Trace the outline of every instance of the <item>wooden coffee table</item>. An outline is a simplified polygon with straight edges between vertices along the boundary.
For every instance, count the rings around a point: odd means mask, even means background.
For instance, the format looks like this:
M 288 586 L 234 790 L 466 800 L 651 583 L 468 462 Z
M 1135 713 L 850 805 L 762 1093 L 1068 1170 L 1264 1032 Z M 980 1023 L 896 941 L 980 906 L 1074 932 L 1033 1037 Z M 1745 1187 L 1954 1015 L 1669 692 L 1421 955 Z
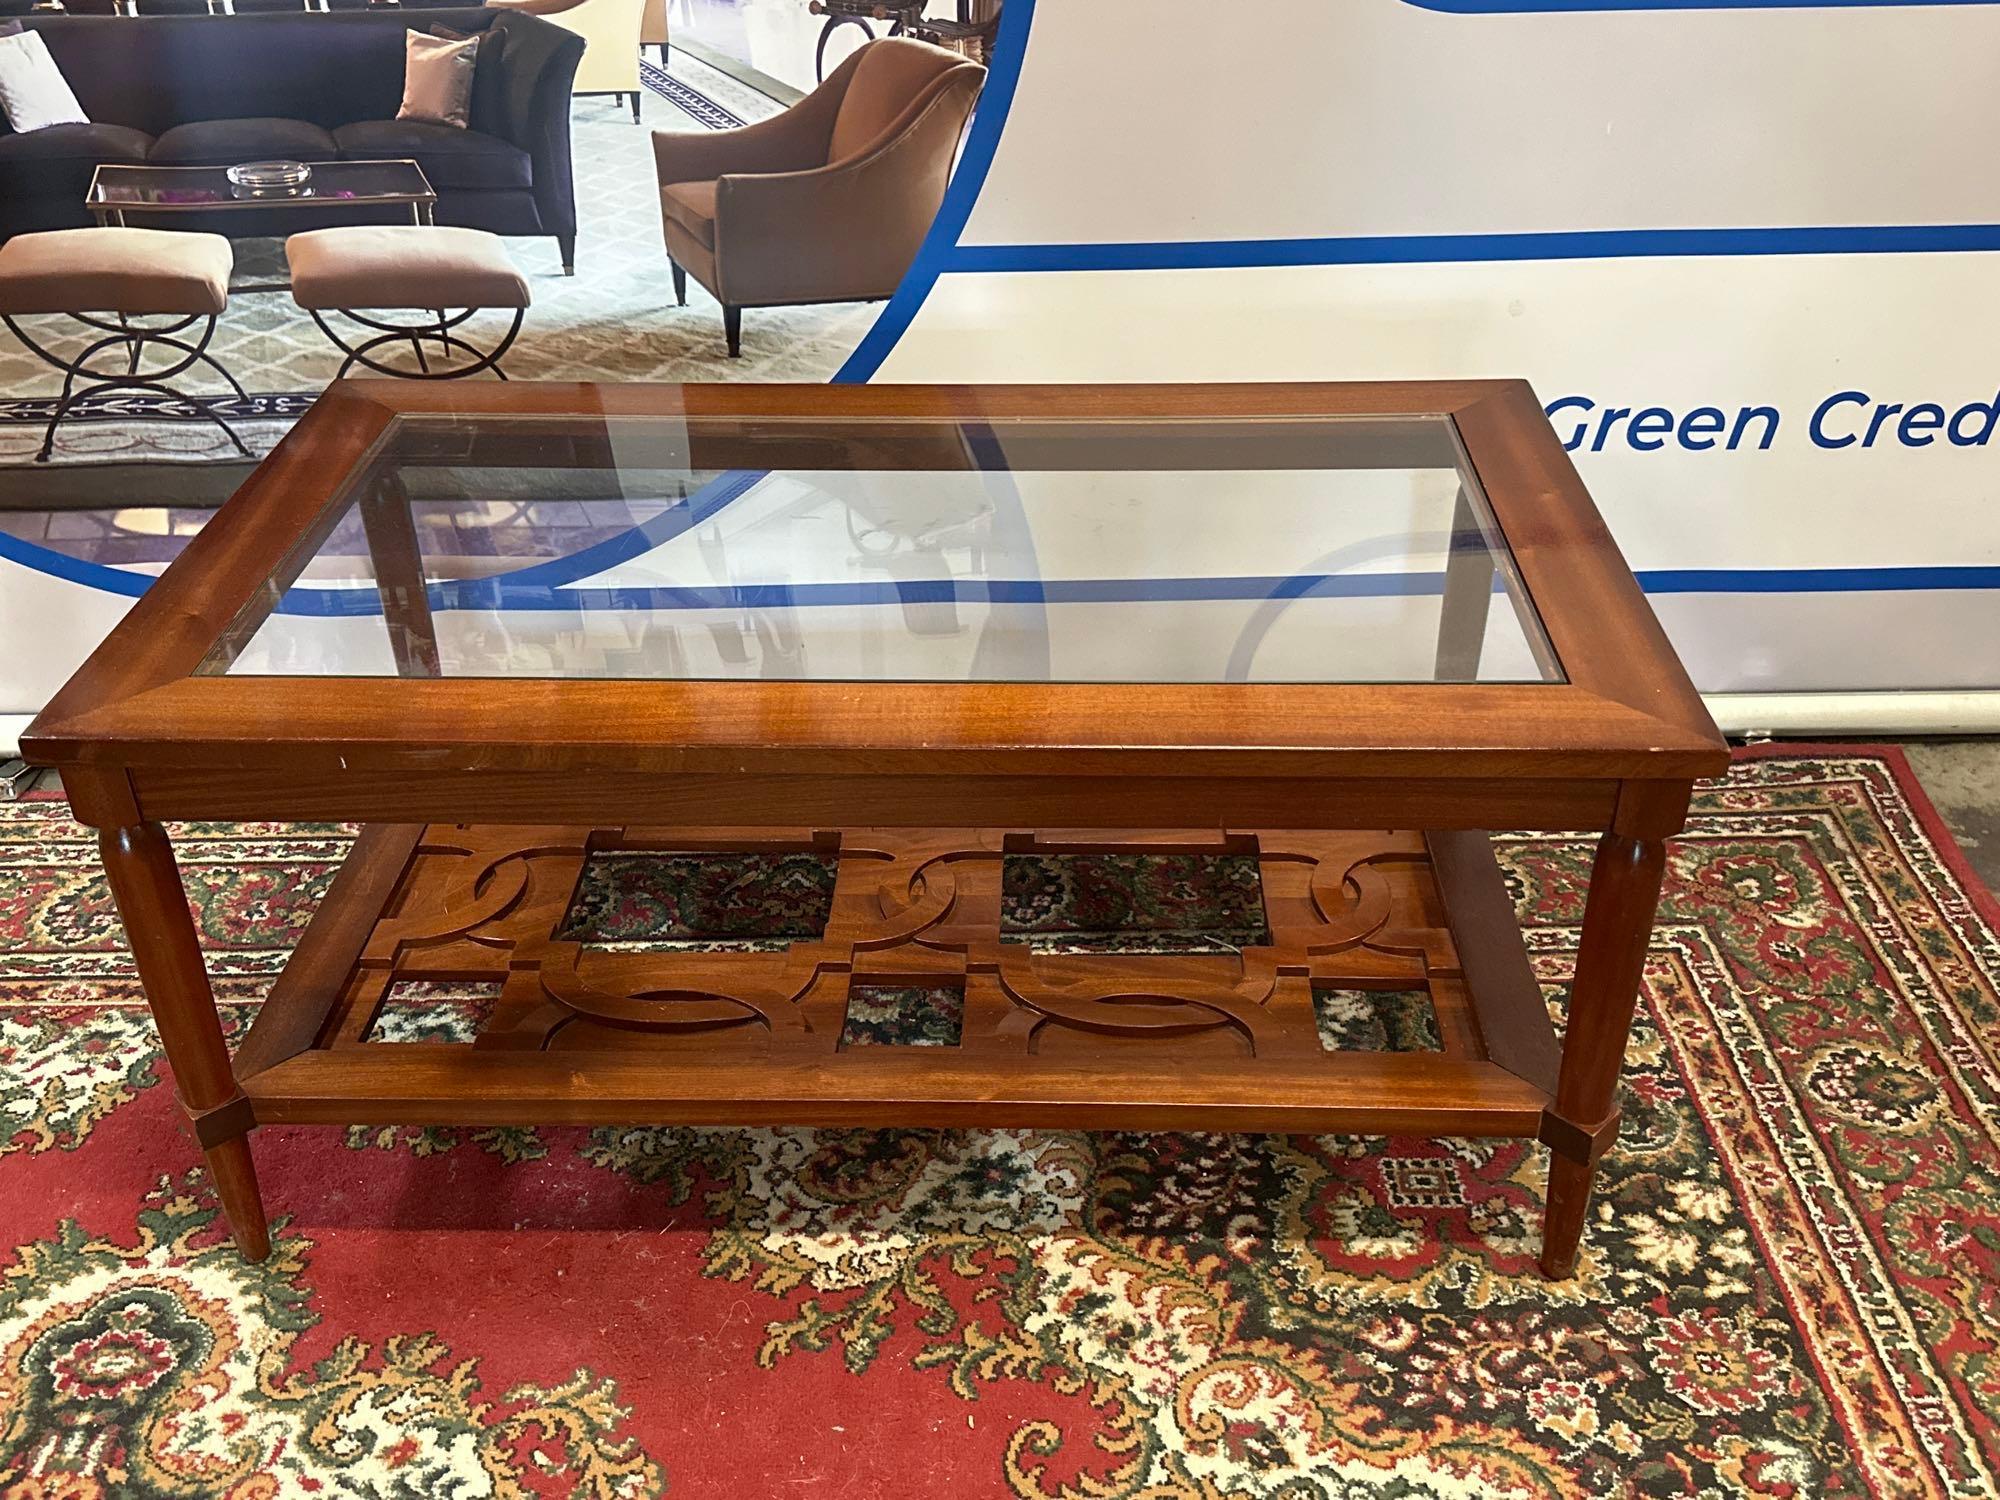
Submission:
M 258 1123 L 678 1123 L 1383 1132 L 1539 1138 L 1553 1151 L 1541 1265 L 1557 1277 L 1573 1268 L 1594 1165 L 1617 1135 L 1616 1087 L 1670 836 L 1682 827 L 1693 779 L 1723 771 L 1727 752 L 1525 383 L 1022 388 L 492 385 L 339 382 L 139 602 L 28 732 L 29 754 L 61 768 L 78 817 L 101 830 L 103 856 L 184 1105 L 243 1253 L 268 1253 L 248 1134 Z M 231 1059 L 164 823 L 197 817 L 350 821 L 366 825 L 315 919 Z M 1232 857 L 1255 890 L 1242 928 L 1169 953 L 1040 941 L 1008 892 L 1086 856 L 1157 875 L 1163 855 Z M 774 947 L 684 925 L 651 942 L 609 941 L 577 895 L 610 868 L 645 873 L 750 852 L 802 865 L 801 930 Z M 1484 830 L 1592 830 L 1600 839 L 1560 1046 Z M 1325 1016 L 1399 995 L 1427 1009 L 1422 1051 L 1328 1050 Z M 931 1045 L 864 1045 L 850 1012 L 919 995 L 948 1015 Z M 407 1041 L 387 1019 L 436 985 L 470 990 L 463 1029 Z

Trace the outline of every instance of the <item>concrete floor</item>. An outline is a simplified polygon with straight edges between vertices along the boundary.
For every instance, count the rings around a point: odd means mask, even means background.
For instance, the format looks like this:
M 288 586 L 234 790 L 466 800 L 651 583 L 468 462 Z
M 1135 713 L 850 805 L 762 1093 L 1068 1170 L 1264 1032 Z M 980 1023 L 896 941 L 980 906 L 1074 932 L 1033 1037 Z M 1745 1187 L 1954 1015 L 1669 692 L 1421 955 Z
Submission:
M 1916 775 L 1987 888 L 2000 893 L 2000 738 L 1906 742 L 1903 746 Z

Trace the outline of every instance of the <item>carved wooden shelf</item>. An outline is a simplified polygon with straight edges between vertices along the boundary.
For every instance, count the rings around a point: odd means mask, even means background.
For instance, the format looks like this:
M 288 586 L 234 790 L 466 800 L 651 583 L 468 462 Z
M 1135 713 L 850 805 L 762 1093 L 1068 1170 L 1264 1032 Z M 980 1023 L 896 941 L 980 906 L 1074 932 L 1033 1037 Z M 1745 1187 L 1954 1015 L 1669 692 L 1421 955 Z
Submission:
M 235 1067 L 257 1120 L 503 1123 L 522 1116 L 581 1122 L 756 1123 L 1395 1131 L 1536 1135 L 1555 1084 L 1559 1050 L 1484 835 L 1250 831 L 1222 833 L 873 829 L 697 830 L 375 825 L 364 831 L 325 906 L 240 1048 Z M 1231 952 L 1045 952 L 1003 932 L 1001 872 L 1008 854 L 1250 854 L 1258 862 L 1266 942 Z M 829 916 L 819 936 L 763 951 L 631 951 L 561 936 L 588 859 L 614 851 L 816 853 L 835 864 Z M 1315 991 L 1427 992 L 1435 1020 L 1435 1051 L 1330 1051 L 1320 1035 Z M 843 1045 L 850 993 L 904 987 L 963 995 L 955 1045 Z M 497 1002 L 468 1042 L 383 1042 L 368 1039 L 396 985 L 497 985 Z

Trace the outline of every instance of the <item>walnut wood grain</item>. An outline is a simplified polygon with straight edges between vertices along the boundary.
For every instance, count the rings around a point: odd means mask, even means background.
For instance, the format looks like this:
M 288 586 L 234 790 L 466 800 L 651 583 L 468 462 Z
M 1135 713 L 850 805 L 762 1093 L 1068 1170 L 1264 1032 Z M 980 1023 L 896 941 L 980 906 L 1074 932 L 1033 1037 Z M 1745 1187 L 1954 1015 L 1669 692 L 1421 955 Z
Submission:
M 233 1108 L 239 1095 L 185 892 L 165 831 L 155 824 L 103 830 L 100 839 L 101 859 L 173 1073 L 176 1098 L 196 1130 L 214 1187 L 239 1250 L 251 1261 L 262 1261 L 269 1253 L 268 1231 L 245 1131 L 253 1121 L 247 1113 Z
M 834 1053 L 843 1024 L 846 982 L 969 987 L 999 1004 L 966 1022 L 957 1052 L 1009 1058 L 1051 1047 L 1105 1057 L 1112 1091 L 1124 1061 L 1194 1039 L 1193 1062 L 1219 1055 L 1210 1033 L 1229 1033 L 1244 1059 L 1321 1057 L 1311 988 L 1438 988 L 1438 1019 L 1450 1056 L 1479 1058 L 1478 1031 L 1421 839 L 1411 835 L 1269 830 L 1026 833 L 992 829 L 797 829 L 785 840 L 756 829 L 582 829 L 436 826 L 365 834 L 327 905 L 262 1014 L 250 1056 L 261 1069 L 336 1018 L 331 1045 L 362 1045 L 394 984 L 505 983 L 500 1004 L 474 1045 L 489 1051 L 586 1046 L 585 1033 L 669 1033 L 691 1046 L 711 1041 L 734 1053 L 747 1044 L 725 1032 L 749 1027 L 777 1051 Z M 1235 952 L 1139 953 L 1040 952 L 1003 932 L 1002 867 L 1008 854 L 1189 852 L 1245 853 L 1259 859 L 1269 942 Z M 599 948 L 564 934 L 569 910 L 588 855 L 665 850 L 811 851 L 837 861 L 828 922 L 819 934 L 772 951 L 635 951 Z M 365 897 L 380 914 L 364 935 L 355 913 Z
M 1452 831 L 1431 833 L 1427 838 L 1439 889 L 1462 960 L 1466 982 L 1479 1000 L 1477 1015 L 1482 1055 L 1553 1095 L 1562 1053 L 1540 988 L 1519 939 L 1515 916 L 1487 836 L 1478 832 Z
M 405 872 L 422 832 L 422 825 L 372 825 L 363 829 L 241 1043 L 232 1062 L 237 1077 L 246 1078 L 315 1044 L 339 993 L 327 977 L 348 973 L 357 961 Z
M 1158 827 L 1200 816 L 1212 826 L 1574 829 L 1605 826 L 1616 806 L 1618 781 L 1572 779 L 1340 779 L 1336 777 L 1151 775 L 1148 757 L 1132 756 L 1127 774 L 1060 775 L 940 774 L 844 769 L 877 758 L 895 767 L 922 764 L 920 752 L 906 756 L 820 756 L 820 771 L 760 774 L 749 768 L 646 774 L 606 772 L 561 776 L 517 768 L 445 773 L 412 768 L 302 765 L 291 771 L 141 768 L 132 772 L 132 786 L 148 817 L 170 821 L 215 816 L 224 804 L 238 817 L 303 821 L 411 821 L 430 816 L 477 823 L 594 823 L 633 818 L 659 823 L 705 824 L 712 821 L 779 827 L 842 822 L 921 827 L 940 821 L 1021 826 L 1098 821 L 1109 807 L 1127 814 L 1135 827 Z M 997 753 L 976 763 L 1007 763 Z
M 556 1060 L 537 1054 L 382 1045 L 349 1051 L 302 1053 L 244 1083 L 261 1123 L 512 1123 L 868 1126 L 883 1123 L 883 1098 L 894 1098 L 896 1122 L 910 1127 L 961 1128 L 998 1125 L 1052 1129 L 1227 1130 L 1531 1136 L 1539 1126 L 1546 1095 L 1491 1063 L 1412 1055 L 1332 1054 L 1314 1064 L 1258 1070 L 1253 1085 L 1180 1067 L 1127 1068 L 1117 1099 L 1107 1099 L 1102 1069 L 1021 1058 L 1001 1078 L 928 1049 L 876 1048 L 831 1059 L 786 1061 L 705 1057 L 691 1063 L 626 1052 L 564 1052 Z

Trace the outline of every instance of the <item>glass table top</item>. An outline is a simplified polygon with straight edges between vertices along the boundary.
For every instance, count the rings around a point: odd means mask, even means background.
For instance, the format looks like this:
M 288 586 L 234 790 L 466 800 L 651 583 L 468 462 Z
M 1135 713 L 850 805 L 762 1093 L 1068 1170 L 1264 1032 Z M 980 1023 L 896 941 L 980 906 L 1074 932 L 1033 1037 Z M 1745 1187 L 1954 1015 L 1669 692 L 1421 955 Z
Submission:
M 1119 420 L 404 415 L 393 419 L 292 553 L 243 609 L 199 670 L 233 675 L 1162 683 L 1562 682 L 1563 676 L 1449 419 L 1444 416 Z
M 185 167 L 105 164 L 96 169 L 86 196 L 86 206 L 109 208 L 194 209 L 254 204 L 260 206 L 323 202 L 421 202 L 435 199 L 434 191 L 416 162 L 409 160 L 315 162 L 309 183 L 296 194 L 245 196 L 230 184 L 225 166 Z

